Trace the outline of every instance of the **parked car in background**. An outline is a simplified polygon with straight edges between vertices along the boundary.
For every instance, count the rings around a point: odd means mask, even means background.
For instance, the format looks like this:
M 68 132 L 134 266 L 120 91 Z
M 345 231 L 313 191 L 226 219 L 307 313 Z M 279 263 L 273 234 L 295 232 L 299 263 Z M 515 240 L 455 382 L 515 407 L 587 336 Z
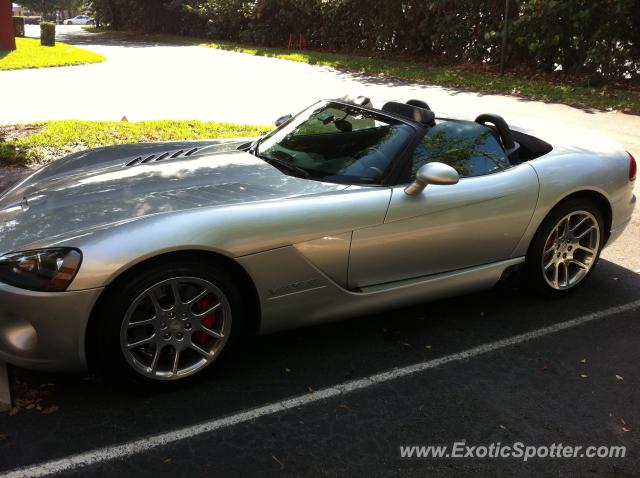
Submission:
M 34 25 L 38 25 L 42 21 L 41 17 L 37 16 L 32 16 L 28 17 L 25 17 L 25 24 Z
M 64 24 L 67 25 L 92 25 L 95 23 L 94 19 L 89 16 L 85 15 L 78 15 L 78 16 L 68 19 L 64 20 Z

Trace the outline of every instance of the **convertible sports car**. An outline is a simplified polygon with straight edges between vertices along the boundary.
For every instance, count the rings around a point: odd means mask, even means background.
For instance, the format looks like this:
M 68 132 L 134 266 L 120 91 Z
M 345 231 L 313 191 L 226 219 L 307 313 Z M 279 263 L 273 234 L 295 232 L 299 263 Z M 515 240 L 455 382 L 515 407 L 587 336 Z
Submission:
M 198 375 L 243 334 L 272 332 L 492 287 L 506 273 L 519 268 L 530 287 L 550 296 L 562 296 L 578 288 L 592 272 L 603 247 L 621 235 L 634 210 L 635 159 L 614 142 L 591 134 L 577 136 L 561 128 L 538 131 L 513 129 L 498 115 L 483 114 L 474 121 L 437 118 L 424 101 L 390 102 L 376 110 L 365 97 L 320 101 L 297 115 L 280 118 L 274 131 L 258 139 L 177 142 L 115 146 L 72 154 L 41 169 L 0 197 L 0 359 L 19 366 L 50 370 L 91 369 L 164 385 Z

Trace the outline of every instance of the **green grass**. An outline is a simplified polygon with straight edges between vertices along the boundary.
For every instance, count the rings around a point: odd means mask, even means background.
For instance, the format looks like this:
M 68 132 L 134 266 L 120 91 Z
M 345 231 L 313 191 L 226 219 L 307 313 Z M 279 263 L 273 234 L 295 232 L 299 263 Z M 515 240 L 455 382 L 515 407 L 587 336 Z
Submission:
M 129 32 L 109 32 L 113 34 L 131 37 L 140 37 L 153 41 L 199 46 L 243 53 L 336 68 L 340 70 L 401 79 L 484 93 L 503 94 L 548 102 L 562 103 L 574 106 L 606 110 L 612 109 L 634 114 L 640 114 L 640 92 L 635 91 L 591 88 L 567 83 L 555 83 L 539 79 L 522 78 L 512 74 L 508 74 L 502 77 L 496 74 L 463 70 L 449 67 L 434 66 L 414 60 L 410 61 L 395 60 L 387 58 L 315 51 L 290 51 L 286 49 L 263 47 L 223 42 L 215 42 L 200 38 L 165 35 L 141 35 Z M 104 29 L 95 29 L 91 31 L 105 33 Z
M 102 55 L 60 42 L 56 42 L 55 47 L 50 47 L 40 46 L 40 39 L 20 38 L 16 38 L 17 49 L 14 51 L 8 51 L 0 50 L 0 70 L 6 70 L 74 65 L 101 62 L 107 59 Z
M 178 121 L 166 120 L 131 122 L 89 121 L 64 120 L 22 125 L 0 126 L 0 168 L 4 165 L 14 165 L 35 166 L 45 164 L 64 155 L 89 148 L 117 144 L 174 140 L 224 138 L 229 137 L 257 136 L 266 133 L 272 127 L 186 120 Z

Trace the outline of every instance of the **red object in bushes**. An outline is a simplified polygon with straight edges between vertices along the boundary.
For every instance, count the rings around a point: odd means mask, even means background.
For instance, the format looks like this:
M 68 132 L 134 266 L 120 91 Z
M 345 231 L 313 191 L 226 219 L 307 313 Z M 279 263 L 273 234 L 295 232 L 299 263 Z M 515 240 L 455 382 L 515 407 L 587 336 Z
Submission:
M 12 16 L 12 2 L 4 0 L 5 1 L 0 1 L 0 50 L 16 50 L 15 35 Z
M 299 49 L 302 50 L 306 49 L 307 47 L 307 40 L 305 36 L 301 33 L 299 35 Z

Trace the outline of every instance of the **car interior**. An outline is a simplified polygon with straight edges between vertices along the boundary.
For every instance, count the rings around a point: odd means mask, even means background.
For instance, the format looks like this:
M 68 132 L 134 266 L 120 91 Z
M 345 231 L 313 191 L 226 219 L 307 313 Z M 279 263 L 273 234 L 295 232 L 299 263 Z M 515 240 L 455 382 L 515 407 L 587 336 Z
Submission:
M 512 130 L 501 116 L 494 114 L 481 114 L 475 119 L 476 123 L 486 126 L 503 148 L 511 164 L 515 164 L 540 157 L 552 151 L 553 147 L 543 140 L 521 132 Z M 380 110 L 406 118 L 430 128 L 436 126 L 437 122 L 447 119 L 436 117 L 427 102 L 417 99 L 412 99 L 404 103 L 391 101 L 384 104 Z M 354 99 L 349 97 L 342 98 L 356 105 L 371 107 L 371 100 L 363 95 Z

